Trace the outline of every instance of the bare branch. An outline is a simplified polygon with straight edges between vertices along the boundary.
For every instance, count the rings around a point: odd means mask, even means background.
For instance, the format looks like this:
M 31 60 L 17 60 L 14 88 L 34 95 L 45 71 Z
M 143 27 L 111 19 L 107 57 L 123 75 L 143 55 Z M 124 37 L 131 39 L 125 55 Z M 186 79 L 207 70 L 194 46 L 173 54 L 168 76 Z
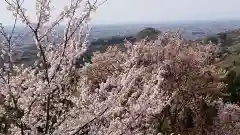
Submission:
M 99 114 L 99 115 L 95 117 L 91 120 L 80 127 L 78 128 L 77 129 L 72 135 L 76 135 L 83 129 L 94 121 L 96 120 L 103 115 L 104 115 L 104 113 L 110 108 L 108 107 L 103 111 Z

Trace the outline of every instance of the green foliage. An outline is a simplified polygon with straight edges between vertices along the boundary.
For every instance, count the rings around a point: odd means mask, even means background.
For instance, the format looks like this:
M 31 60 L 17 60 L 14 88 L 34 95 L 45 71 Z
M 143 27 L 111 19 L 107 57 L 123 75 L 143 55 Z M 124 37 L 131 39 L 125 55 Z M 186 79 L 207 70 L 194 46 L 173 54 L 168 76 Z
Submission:
M 227 34 L 225 33 L 219 33 L 218 36 L 223 42 L 227 40 Z
M 216 35 L 209 36 L 204 39 L 204 43 L 208 43 L 211 42 L 215 44 L 221 43 L 221 46 L 231 46 L 232 42 L 232 38 L 233 39 L 238 35 L 232 34 L 230 33 L 232 32 L 221 32 L 223 33 L 219 33 Z
M 238 103 L 240 103 L 240 74 L 237 74 L 235 71 L 231 70 L 228 75 L 225 81 L 227 84 L 227 94 L 228 94 L 224 99 L 225 102 Z
M 218 42 L 218 37 L 216 36 L 211 36 L 207 37 L 204 41 L 205 44 L 209 44 L 207 43 L 211 42 L 215 44 L 219 43 Z
M 148 28 L 145 29 L 139 32 L 136 37 L 137 40 L 141 40 L 147 38 L 147 36 L 149 40 L 156 40 L 159 34 L 163 33 L 162 32 L 156 29 L 148 27 Z
M 225 32 L 223 33 L 219 33 L 218 36 L 219 41 L 222 43 L 222 48 L 224 48 L 226 49 L 228 53 L 225 53 L 225 57 L 221 58 L 222 59 L 220 63 L 219 64 L 220 67 L 225 68 L 230 71 L 225 79 L 225 83 L 227 84 L 227 96 L 224 97 L 224 102 L 236 103 L 240 103 L 240 59 L 239 55 L 240 49 L 240 31 L 238 30 L 234 30 L 232 31 Z
M 235 30 L 224 32 L 217 34 L 217 38 L 218 37 L 220 42 L 222 45 L 220 46 L 221 52 L 220 56 L 221 61 L 218 64 L 219 66 L 223 68 L 227 68 L 235 71 L 237 74 L 240 73 L 240 38 L 240 32 L 237 28 L 237 30 Z

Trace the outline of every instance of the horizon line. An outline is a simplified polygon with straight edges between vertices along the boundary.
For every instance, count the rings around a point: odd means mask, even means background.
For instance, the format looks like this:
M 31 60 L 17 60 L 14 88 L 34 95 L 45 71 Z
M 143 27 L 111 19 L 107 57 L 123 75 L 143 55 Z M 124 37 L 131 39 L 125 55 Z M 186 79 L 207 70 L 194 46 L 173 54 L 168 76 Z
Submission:
M 165 21 L 154 21 L 150 22 L 152 21 L 146 22 L 131 22 L 115 23 L 89 23 L 89 26 L 107 26 L 116 25 L 114 26 L 119 25 L 138 25 L 155 24 L 174 24 L 189 23 L 206 22 L 218 22 L 235 21 L 240 21 L 240 19 L 216 19 L 210 20 L 212 19 L 207 20 L 203 20 L 199 19 L 201 20 L 187 20 Z M 16 24 L 17 27 L 23 27 L 27 25 L 24 24 Z M 6 26 L 4 27 L 9 27 L 14 25 L 12 24 L 4 24 L 4 23 L 2 24 Z M 59 26 L 64 26 L 64 24 L 63 24 Z

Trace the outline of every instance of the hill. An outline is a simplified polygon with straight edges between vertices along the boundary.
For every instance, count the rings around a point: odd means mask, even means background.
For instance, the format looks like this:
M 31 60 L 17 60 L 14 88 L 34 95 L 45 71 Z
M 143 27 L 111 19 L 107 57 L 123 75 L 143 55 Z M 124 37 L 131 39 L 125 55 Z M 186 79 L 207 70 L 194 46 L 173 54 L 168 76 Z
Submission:
M 220 66 L 228 70 L 232 69 L 238 73 L 240 73 L 240 29 L 235 29 L 237 30 L 228 31 L 220 33 L 215 36 L 207 37 L 205 40 L 205 42 L 207 42 L 211 41 L 215 43 L 219 43 L 221 51 L 221 61 L 217 64 Z
M 154 28 L 149 27 L 147 28 L 146 28 L 141 31 L 136 35 L 136 39 L 139 40 L 145 39 L 146 38 L 150 40 L 156 40 L 159 34 L 163 33 L 162 32 Z

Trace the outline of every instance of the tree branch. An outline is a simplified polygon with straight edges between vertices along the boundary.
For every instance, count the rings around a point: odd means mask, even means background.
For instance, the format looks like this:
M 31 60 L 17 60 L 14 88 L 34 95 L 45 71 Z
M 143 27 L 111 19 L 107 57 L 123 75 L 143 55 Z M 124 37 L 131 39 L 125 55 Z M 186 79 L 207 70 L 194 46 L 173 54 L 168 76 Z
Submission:
M 77 129 L 72 135 L 77 135 L 81 130 L 94 121 L 103 115 L 109 108 L 108 106 L 107 108 L 96 117 L 91 120 L 80 127 L 78 128 Z

